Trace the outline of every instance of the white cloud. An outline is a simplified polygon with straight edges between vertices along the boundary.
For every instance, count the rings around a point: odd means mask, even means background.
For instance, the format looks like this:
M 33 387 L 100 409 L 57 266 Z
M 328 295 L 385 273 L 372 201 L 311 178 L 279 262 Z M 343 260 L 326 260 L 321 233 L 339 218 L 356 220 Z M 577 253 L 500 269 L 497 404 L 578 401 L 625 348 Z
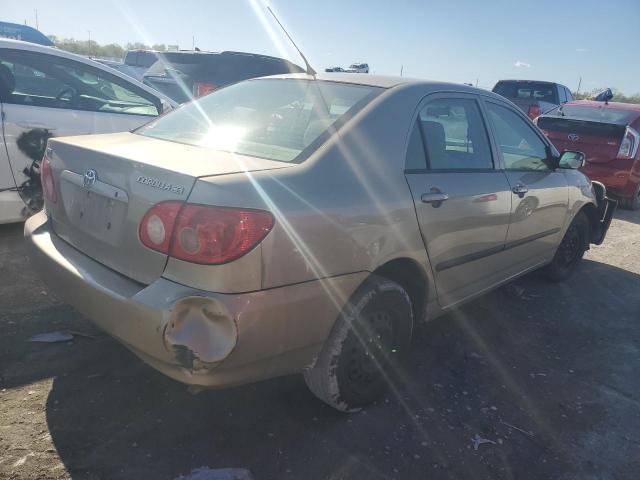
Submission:
M 530 68 L 531 66 L 531 64 L 517 60 L 514 64 L 515 67 L 520 68 Z
M 585 48 L 576 48 L 576 52 L 585 53 L 585 52 L 589 52 L 589 49 Z

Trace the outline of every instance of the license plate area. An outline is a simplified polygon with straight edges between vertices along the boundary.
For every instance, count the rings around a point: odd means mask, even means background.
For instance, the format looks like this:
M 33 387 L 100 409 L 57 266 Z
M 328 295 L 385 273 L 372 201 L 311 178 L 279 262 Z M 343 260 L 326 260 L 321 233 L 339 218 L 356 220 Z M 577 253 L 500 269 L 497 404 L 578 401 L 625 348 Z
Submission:
M 127 213 L 128 199 L 127 193 L 121 189 L 96 179 L 92 185 L 85 186 L 83 176 L 65 169 L 61 174 L 60 181 L 61 200 L 64 206 L 65 214 L 69 225 L 103 242 L 116 246 L 122 241 L 122 231 Z

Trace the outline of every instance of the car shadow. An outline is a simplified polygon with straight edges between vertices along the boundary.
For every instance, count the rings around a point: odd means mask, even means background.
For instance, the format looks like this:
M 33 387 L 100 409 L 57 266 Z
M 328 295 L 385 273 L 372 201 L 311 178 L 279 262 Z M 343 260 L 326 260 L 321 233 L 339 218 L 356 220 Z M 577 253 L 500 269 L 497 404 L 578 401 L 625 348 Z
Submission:
M 114 340 L 86 340 L 74 363 L 57 372 L 41 364 L 43 375 L 57 375 L 46 403 L 46 420 L 56 451 L 72 478 L 102 478 L 171 479 L 197 468 L 248 468 L 256 479 L 500 478 L 600 478 L 605 473 L 628 479 L 639 465 L 624 438 L 636 439 L 640 430 L 635 393 L 640 391 L 640 379 L 629 364 L 637 363 L 640 312 L 639 275 L 594 261 L 586 261 L 568 283 L 550 284 L 535 273 L 416 329 L 413 352 L 407 368 L 392 375 L 390 393 L 378 403 L 355 414 L 341 414 L 324 405 L 309 393 L 300 376 L 290 376 L 232 389 L 190 394 L 186 388 L 149 368 Z
M 614 219 L 636 224 L 640 224 L 640 210 L 634 211 L 623 209 L 619 207 L 615 210 Z

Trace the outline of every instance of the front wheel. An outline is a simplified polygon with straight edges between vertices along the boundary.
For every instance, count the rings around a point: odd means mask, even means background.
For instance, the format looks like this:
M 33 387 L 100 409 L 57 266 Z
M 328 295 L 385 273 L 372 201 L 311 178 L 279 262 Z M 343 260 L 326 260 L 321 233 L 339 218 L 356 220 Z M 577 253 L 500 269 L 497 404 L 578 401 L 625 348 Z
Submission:
M 354 411 L 378 399 L 398 376 L 401 357 L 409 348 L 413 325 L 412 304 L 405 290 L 398 283 L 372 274 L 358 289 L 344 307 L 322 349 L 313 367 L 304 372 L 305 383 L 315 395 L 326 403 L 340 411 Z
M 582 259 L 588 245 L 589 237 L 589 220 L 584 212 L 579 212 L 573 220 L 566 232 L 557 250 L 551 263 L 546 267 L 545 272 L 548 278 L 552 281 L 563 281 L 570 277 Z

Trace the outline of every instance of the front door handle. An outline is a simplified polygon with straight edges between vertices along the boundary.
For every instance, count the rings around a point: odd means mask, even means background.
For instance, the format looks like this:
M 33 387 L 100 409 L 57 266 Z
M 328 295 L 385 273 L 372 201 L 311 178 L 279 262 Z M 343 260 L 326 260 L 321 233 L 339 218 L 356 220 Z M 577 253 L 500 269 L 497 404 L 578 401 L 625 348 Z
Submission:
M 523 198 L 526 193 L 528 192 L 528 188 L 524 185 L 522 184 L 518 184 L 513 187 L 512 188 L 512 192 L 517 195 L 520 197 L 518 198 Z

